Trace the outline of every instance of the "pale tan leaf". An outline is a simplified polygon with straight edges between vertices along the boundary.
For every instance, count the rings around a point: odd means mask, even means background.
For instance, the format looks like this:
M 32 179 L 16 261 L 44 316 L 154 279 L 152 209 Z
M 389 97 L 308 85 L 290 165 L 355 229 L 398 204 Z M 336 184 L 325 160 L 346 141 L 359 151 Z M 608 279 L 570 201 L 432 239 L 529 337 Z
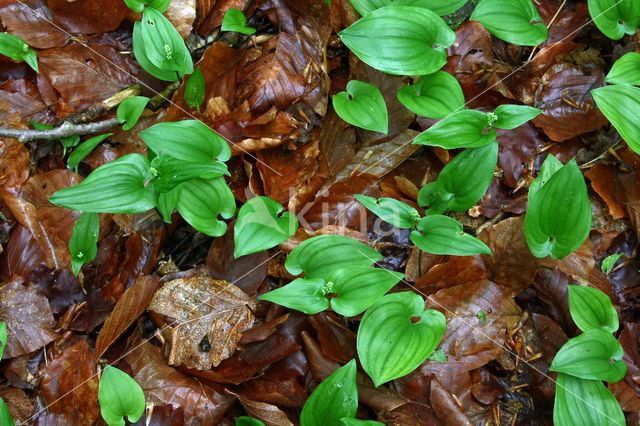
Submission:
M 276 406 L 268 403 L 257 401 L 242 397 L 241 395 L 228 391 L 227 392 L 237 397 L 249 415 L 254 418 L 261 420 L 266 426 L 293 426 L 293 424 L 282 410 Z

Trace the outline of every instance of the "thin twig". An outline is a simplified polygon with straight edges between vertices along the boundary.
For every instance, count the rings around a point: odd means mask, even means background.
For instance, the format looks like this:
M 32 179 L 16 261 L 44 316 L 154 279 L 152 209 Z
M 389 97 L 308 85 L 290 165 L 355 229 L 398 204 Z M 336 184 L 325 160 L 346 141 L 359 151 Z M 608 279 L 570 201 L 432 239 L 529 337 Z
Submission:
M 22 143 L 34 140 L 51 139 L 57 139 L 69 136 L 78 135 L 82 135 L 100 133 L 117 127 L 119 124 L 116 118 L 112 118 L 106 120 L 92 123 L 82 124 L 73 124 L 65 121 L 61 126 L 48 130 L 18 129 L 12 129 L 0 128 L 0 139 L 1 137 L 18 139 Z

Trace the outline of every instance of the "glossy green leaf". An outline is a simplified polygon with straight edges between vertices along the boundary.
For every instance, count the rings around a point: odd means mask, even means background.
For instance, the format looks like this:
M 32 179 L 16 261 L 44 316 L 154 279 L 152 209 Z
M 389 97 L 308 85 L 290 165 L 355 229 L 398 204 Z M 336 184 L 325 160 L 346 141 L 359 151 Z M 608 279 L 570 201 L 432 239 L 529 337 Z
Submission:
M 351 0 L 351 3 L 356 10 L 363 16 L 375 10 L 389 5 L 402 6 L 414 6 L 429 9 L 438 15 L 442 16 L 453 12 L 457 10 L 468 2 L 468 0 Z
M 481 22 L 486 29 L 494 35 L 499 38 L 510 43 L 527 46 L 534 46 L 540 44 L 548 39 L 548 31 L 545 25 L 541 22 L 541 18 L 534 4 L 531 0 L 484 0 L 477 5 L 470 19 Z
M 357 194 L 353 196 L 364 205 L 369 210 L 385 221 L 399 228 L 413 228 L 414 224 L 420 217 L 416 209 L 403 202 L 390 198 L 384 198 L 376 199 L 372 197 L 364 195 Z
M 178 203 L 180 193 L 182 189 L 182 185 L 178 185 L 170 191 L 159 194 L 158 199 L 157 208 L 163 219 L 164 223 L 171 223 L 171 216 Z
M 358 315 L 373 304 L 401 280 L 404 278 L 404 274 L 397 272 L 384 269 L 358 266 L 337 269 L 332 272 L 327 279 L 327 284 L 330 288 L 331 294 L 335 294 L 330 301 L 331 308 L 338 314 L 349 317 Z
M 410 238 L 418 248 L 429 253 L 447 255 L 466 256 L 484 253 L 491 254 L 490 248 L 480 240 L 470 235 L 463 232 L 463 226 L 457 221 L 447 216 L 439 215 L 433 215 L 422 218 L 417 225 L 417 231 L 413 231 L 410 235 Z
M 379 89 L 374 85 L 356 80 L 350 80 L 346 87 L 347 91 L 338 93 L 333 98 L 333 105 L 336 112 L 342 119 L 348 123 L 361 128 L 375 131 L 386 134 L 388 133 L 388 114 L 385 101 Z
M 75 225 L 70 239 L 69 248 L 71 256 L 71 262 L 73 273 L 77 276 L 81 268 L 84 263 L 92 261 L 95 257 L 97 253 L 97 245 L 99 230 L 99 221 L 98 214 L 93 212 L 84 212 L 78 219 Z
M 154 185 L 147 185 L 148 181 L 153 178 L 148 159 L 140 154 L 129 154 L 96 168 L 83 182 L 76 186 L 59 190 L 48 199 L 51 203 L 77 211 L 111 213 L 141 213 L 156 207 L 157 195 Z
M 200 112 L 200 106 L 204 100 L 205 86 L 204 77 L 201 71 L 199 65 L 189 77 L 186 85 L 184 94 L 186 103 L 189 107 L 196 108 Z
M 178 160 L 169 155 L 164 154 L 154 158 L 151 163 L 152 172 L 157 173 L 157 179 L 155 182 L 156 187 L 159 192 L 168 192 L 180 184 L 195 178 L 212 179 L 225 175 L 229 175 L 228 169 L 225 163 L 215 161 L 203 162 L 195 162 Z
M 356 266 L 370 266 L 382 258 L 381 254 L 368 246 L 354 239 L 339 235 L 319 235 L 304 241 L 289 254 L 285 262 L 285 269 L 294 276 L 305 272 L 305 278 L 321 278 L 326 279 L 332 271 L 341 268 Z
M 416 137 L 413 142 L 415 144 L 438 146 L 448 149 L 478 147 L 487 145 L 496 140 L 497 134 L 496 129 L 490 129 L 489 118 L 487 114 L 474 110 L 464 110 L 456 112 L 444 119 L 440 121 Z
M 138 383 L 128 375 L 122 371 L 107 364 L 103 372 L 100 379 L 98 398 L 102 417 L 109 426 L 124 426 L 125 424 L 123 417 L 127 416 L 128 420 L 133 423 L 137 421 L 144 414 L 146 405 L 144 393 Z
M 616 61 L 604 80 L 607 82 L 613 84 L 636 85 L 640 85 L 640 53 L 634 52 L 629 52 Z
M 603 261 L 601 267 L 602 272 L 606 274 L 609 274 L 612 270 L 615 265 L 618 261 L 623 255 L 622 253 L 618 253 L 606 257 Z
M 151 7 L 160 12 L 163 13 L 167 10 L 171 0 L 150 0 L 148 3 L 148 7 Z
M 132 37 L 133 39 L 133 49 L 136 60 L 143 69 L 153 76 L 161 80 L 168 81 L 174 81 L 179 79 L 180 77 L 177 72 L 169 69 L 162 69 L 153 64 L 148 58 L 146 54 L 146 49 L 143 37 L 142 36 L 142 25 L 140 21 L 136 21 L 134 25 Z
M 553 416 L 554 426 L 573 426 L 577 425 L 584 426 L 620 425 L 626 424 L 624 415 L 616 399 L 601 381 L 583 379 L 564 374 L 559 374 L 556 381 L 556 390 Z
M 321 278 L 306 279 L 308 278 L 298 278 L 286 285 L 260 296 L 260 300 L 265 300 L 311 315 L 326 310 L 329 306 L 329 302 L 326 296 L 330 290 L 325 288 L 325 280 Z
M 7 341 L 7 332 L 6 323 L 4 322 L 0 322 L 0 360 L 2 359 L 4 351 L 6 347 Z
M 133 11 L 137 13 L 139 13 L 143 11 L 145 6 L 145 2 L 144 1 L 134 0 L 123 0 L 127 7 Z
M 144 10 L 143 17 L 141 21 L 141 34 L 144 45 L 144 52 L 148 60 L 160 69 L 174 71 L 181 75 L 186 74 L 191 74 L 193 70 L 193 65 L 191 56 L 181 36 L 173 26 L 170 21 L 154 8 L 149 7 Z
M 39 72 L 36 53 L 33 49 L 29 49 L 28 44 L 22 39 L 14 35 L 5 32 L 0 34 L 0 54 L 8 57 L 17 61 L 21 61 L 24 60 L 34 71 Z
M 446 63 L 446 49 L 455 42 L 455 34 L 439 16 L 427 9 L 409 6 L 388 6 L 373 11 L 357 21 L 349 27 L 338 33 L 344 44 L 365 63 L 378 70 L 397 75 L 423 75 L 435 73 Z
M 525 217 L 525 236 L 530 249 L 534 256 L 541 258 L 550 255 L 554 258 L 561 259 L 577 249 L 586 239 L 591 229 L 592 219 L 586 184 L 583 176 L 575 161 L 572 160 L 553 174 L 546 184 L 541 187 L 530 200 Z
M 234 227 L 234 254 L 236 258 L 272 248 L 285 241 L 297 231 L 298 223 L 296 216 L 288 212 L 278 216 L 283 210 L 282 205 L 267 197 L 261 196 L 252 198 L 242 205 L 238 213 L 238 217 Z
M 340 425 L 340 419 L 346 417 L 351 418 L 355 417 L 358 406 L 358 393 L 356 385 L 356 380 L 357 368 L 355 359 L 352 359 L 349 363 L 339 368 L 323 381 L 318 386 L 307 400 L 300 415 L 300 422 L 301 426 L 335 425 Z
M 221 29 L 223 31 L 232 31 L 237 32 L 248 35 L 254 34 L 256 32 L 256 28 L 248 27 L 246 25 L 247 20 L 242 11 L 234 8 L 228 9 L 223 18 Z
M 495 122 L 494 127 L 502 129 L 514 129 L 531 120 L 540 114 L 542 110 L 524 105 L 499 105 L 494 112 L 497 117 L 497 121 Z
M 617 130 L 631 149 L 640 154 L 640 121 L 633 118 L 640 116 L 640 88 L 634 86 L 620 85 L 613 85 L 598 88 L 591 91 L 597 105 L 605 116 Z
M 3 399 L 1 397 L 0 400 L 0 425 L 7 426 L 13 426 L 15 425 L 11 416 L 10 412 Z
M 563 167 L 563 164 L 552 155 L 548 155 L 541 167 L 540 172 L 535 180 L 531 183 L 528 195 L 529 204 L 533 200 L 538 191 L 544 186 L 555 173 Z
M 235 426 L 265 426 L 265 424 L 261 421 L 257 419 L 246 416 L 240 416 L 238 417 L 237 417 L 235 422 Z
M 398 100 L 407 108 L 411 111 L 419 115 L 430 118 L 440 119 L 459 109 L 464 109 L 465 102 L 463 93 L 459 83 L 451 74 L 443 71 L 437 71 L 436 73 L 420 77 L 416 83 L 402 88 L 398 91 L 397 96 Z
M 613 333 L 617 331 L 619 327 L 618 316 L 617 312 L 608 296 L 598 289 L 591 287 L 576 285 L 568 285 L 570 315 L 580 330 L 585 331 L 593 329 L 601 329 Z
M 631 35 L 635 33 L 640 23 L 640 3 L 636 0 L 588 0 L 588 6 L 590 15 L 598 28 L 604 35 L 612 39 L 617 40 L 621 39 L 626 34 Z
M 117 107 L 117 119 L 119 123 L 125 123 L 123 126 L 123 130 L 129 130 L 135 126 L 149 100 L 149 98 L 142 96 L 135 96 L 126 99 Z
M 438 185 L 436 180 L 427 184 L 423 186 L 420 190 L 418 194 L 417 202 L 419 206 L 424 207 L 430 207 L 428 211 L 424 214 L 440 214 L 447 211 L 448 207 L 448 200 L 443 200 L 438 197 Z
M 76 169 L 81 161 L 95 149 L 95 147 L 101 143 L 105 139 L 114 133 L 108 133 L 92 137 L 83 142 L 75 148 L 68 158 L 67 164 L 69 168 Z
M 159 123 L 138 133 L 140 137 L 150 149 L 158 155 L 165 153 L 179 160 L 191 162 L 208 162 L 214 159 L 225 162 L 231 157 L 231 151 L 228 143 L 205 124 L 196 120 L 182 120 L 184 121 Z
M 235 213 L 236 208 L 234 196 L 222 177 L 212 179 L 194 179 L 182 184 L 182 188 L 179 195 L 179 199 L 176 207 L 178 211 L 185 220 L 198 231 L 211 236 L 220 236 L 225 233 L 227 227 L 226 223 L 218 219 L 218 215 L 225 219 L 230 219 Z
M 372 420 L 363 420 L 355 418 L 350 418 L 346 417 L 341 419 L 342 424 L 346 426 L 376 426 L 381 425 L 379 426 L 384 426 L 384 423 L 379 422 Z
M 622 360 L 624 353 L 622 346 L 611 333 L 600 329 L 590 329 L 580 335 L 569 340 L 557 353 L 550 367 L 551 371 L 569 374 L 573 376 L 585 379 L 602 380 L 613 383 L 622 379 L 626 373 L 626 365 Z
M 373 380 L 376 387 L 386 382 L 403 376 L 409 373 L 419 366 L 432 353 L 439 343 L 446 328 L 446 319 L 444 315 L 436 310 L 424 310 L 424 300 L 417 294 L 410 292 L 387 294 L 366 311 L 360 324 L 357 336 L 357 351 L 362 367 Z M 413 317 L 420 319 L 416 322 L 412 321 Z

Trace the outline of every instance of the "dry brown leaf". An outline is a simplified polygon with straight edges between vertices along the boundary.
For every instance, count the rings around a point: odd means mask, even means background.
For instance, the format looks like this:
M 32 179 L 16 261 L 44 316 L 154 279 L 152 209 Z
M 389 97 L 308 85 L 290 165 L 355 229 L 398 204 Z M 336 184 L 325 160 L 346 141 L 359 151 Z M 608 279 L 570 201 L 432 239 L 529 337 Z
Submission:
M 0 186 L 15 187 L 25 182 L 29 177 L 29 152 L 23 144 L 14 139 L 5 138 L 7 139 L 0 139 Z
M 164 14 L 181 36 L 184 39 L 191 33 L 196 16 L 196 0 L 174 0 L 170 2 L 168 7 Z
M 46 122 L 52 114 L 43 100 L 38 89 L 30 80 L 22 79 L 16 79 L 14 80 L 8 80 L 0 84 L 0 124 L 4 127 L 15 128 L 19 125 L 26 129 L 26 124 L 21 124 L 22 121 Z
M 79 0 L 72 2 L 65 0 L 48 0 L 48 3 L 56 18 L 63 28 L 72 33 L 83 33 L 87 34 L 107 32 L 115 30 L 129 13 L 129 9 L 123 1 L 117 0 Z
M 24 423 L 30 417 L 32 410 L 32 404 L 31 402 L 23 390 L 11 387 L 9 387 L 0 391 L 0 396 L 7 406 L 12 418 L 16 424 Z
M 32 47 L 40 49 L 44 49 L 64 46 L 67 42 L 69 38 L 64 32 L 56 28 L 56 19 L 46 3 L 41 0 L 27 0 L 14 3 L 0 10 L 0 18 L 4 26 L 8 32 L 23 39 Z
M 457 403 L 452 394 L 448 392 L 438 380 L 435 377 L 431 382 L 431 386 L 430 401 L 432 406 L 440 419 L 447 425 L 473 426 L 475 424 L 466 414 L 464 409 Z
M 183 365 L 189 368 L 204 370 L 218 365 L 221 361 L 230 357 L 235 351 L 237 343 L 242 338 L 242 332 L 251 326 L 254 320 L 252 312 L 255 308 L 255 303 L 241 290 L 229 282 L 214 280 L 208 277 L 195 276 L 187 279 L 177 279 L 166 283 L 154 296 L 148 309 L 176 320 L 165 330 L 170 344 L 169 365 Z M 200 348 L 205 345 L 204 339 L 208 340 L 210 351 L 205 351 Z
M 293 426 L 293 424 L 282 410 L 276 406 L 268 403 L 252 400 L 230 391 L 227 392 L 237 397 L 249 415 L 252 417 L 262 421 L 267 426 Z

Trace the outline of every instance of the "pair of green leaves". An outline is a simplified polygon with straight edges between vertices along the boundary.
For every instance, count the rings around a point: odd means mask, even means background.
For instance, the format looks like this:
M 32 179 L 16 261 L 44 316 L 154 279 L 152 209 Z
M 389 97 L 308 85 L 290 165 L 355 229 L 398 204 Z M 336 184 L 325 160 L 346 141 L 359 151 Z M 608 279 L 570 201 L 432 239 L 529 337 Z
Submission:
M 528 196 L 529 202 L 525 217 L 525 236 L 530 249 L 534 256 L 541 258 L 550 255 L 554 258 L 559 259 L 563 258 L 579 247 L 586 239 L 591 229 L 591 210 L 585 180 L 574 159 L 564 166 L 554 157 L 550 154 L 543 164 L 539 175 L 531 185 Z
M 146 6 L 153 8 L 162 13 L 166 11 L 170 3 L 170 0 L 152 0 L 148 1 L 130 0 L 124 0 L 124 3 L 133 11 L 138 13 L 143 11 Z
M 428 9 L 440 16 L 454 12 L 467 3 L 469 0 L 351 0 L 351 3 L 358 13 L 363 16 L 377 9 L 389 6 L 413 6 Z
M 548 37 L 548 32 L 547 27 L 541 22 L 541 17 L 535 7 L 534 3 L 530 0 L 484 0 L 478 4 L 469 20 L 475 20 L 481 22 L 484 27 L 492 34 L 501 39 L 510 43 L 527 46 L 533 46 L 543 43 Z
M 98 396 L 100 407 L 102 417 L 109 426 L 124 426 L 125 424 L 123 417 L 127 416 L 129 421 L 133 423 L 137 422 L 144 413 L 145 409 L 145 396 L 140 386 L 129 375 L 114 367 L 107 365 L 104 370 L 100 379 Z
M 242 11 L 234 8 L 229 8 L 225 14 L 221 26 L 221 31 L 232 31 L 241 33 L 247 35 L 251 35 L 255 33 L 256 29 L 251 27 L 247 27 L 246 24 L 247 20 Z
M 588 6 L 590 15 L 596 25 L 604 35 L 612 39 L 617 40 L 621 39 L 626 34 L 633 35 L 640 24 L 640 3 L 635 0 L 588 0 Z
M 0 34 L 0 54 L 8 57 L 17 61 L 25 61 L 34 71 L 39 72 L 37 58 L 37 56 L 34 50 L 29 48 L 28 44 L 20 38 L 11 34 L 5 32 Z

